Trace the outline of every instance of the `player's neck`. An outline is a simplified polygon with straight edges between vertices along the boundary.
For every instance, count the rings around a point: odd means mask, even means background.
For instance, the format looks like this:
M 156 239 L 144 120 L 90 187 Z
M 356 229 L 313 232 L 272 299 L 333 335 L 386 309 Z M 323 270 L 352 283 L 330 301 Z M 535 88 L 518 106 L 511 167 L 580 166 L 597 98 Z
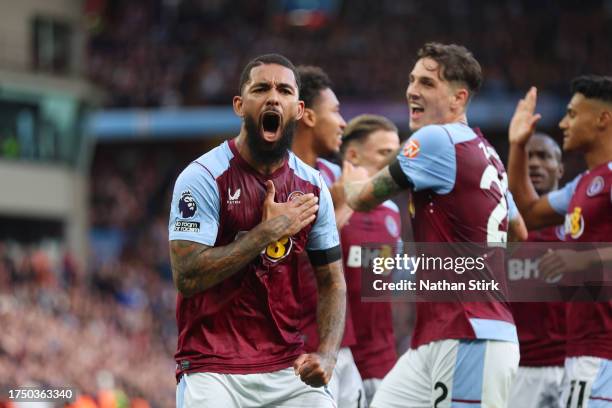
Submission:
M 301 134 L 298 132 L 293 139 L 292 148 L 293 153 L 301 160 L 305 163 L 314 168 L 316 167 L 316 161 L 318 156 L 312 147 L 312 139 L 303 134 Z
M 468 124 L 467 117 L 465 111 L 457 116 L 453 122 L 453 123 L 457 123 L 462 124 L 468 126 Z
M 278 162 L 266 164 L 263 164 L 255 159 L 252 154 L 248 146 L 246 139 L 246 135 L 241 133 L 236 139 L 235 145 L 241 157 L 255 170 L 259 173 L 263 175 L 269 175 L 283 166 L 285 158 L 280 159 Z
M 587 164 L 588 169 L 591 170 L 605 163 L 612 161 L 612 137 L 605 135 L 601 135 L 600 140 L 603 142 L 595 146 L 585 153 L 585 160 Z M 606 141 L 603 137 L 608 136 Z

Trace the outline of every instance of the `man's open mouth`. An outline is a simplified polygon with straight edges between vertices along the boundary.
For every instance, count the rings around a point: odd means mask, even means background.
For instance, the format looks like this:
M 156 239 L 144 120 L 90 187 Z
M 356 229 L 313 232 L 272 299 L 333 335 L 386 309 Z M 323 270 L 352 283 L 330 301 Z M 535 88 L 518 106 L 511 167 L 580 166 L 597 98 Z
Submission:
M 280 134 L 282 119 L 281 115 L 275 111 L 267 111 L 262 114 L 260 121 L 261 125 L 260 126 L 262 136 L 265 141 L 272 142 L 277 140 Z

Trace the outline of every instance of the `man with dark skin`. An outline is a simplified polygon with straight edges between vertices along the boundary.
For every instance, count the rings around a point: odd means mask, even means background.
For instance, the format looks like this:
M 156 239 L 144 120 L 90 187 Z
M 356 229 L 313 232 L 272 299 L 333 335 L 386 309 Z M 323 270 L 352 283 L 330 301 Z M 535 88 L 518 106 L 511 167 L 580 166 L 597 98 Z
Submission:
M 563 150 L 583 152 L 588 169 L 563 187 L 541 197 L 530 181 L 526 146 L 541 115 L 536 113 L 537 89 L 533 86 L 519 102 L 509 127 L 510 150 L 508 168 L 509 186 L 516 199 L 516 203 L 529 229 L 536 229 L 562 223 L 565 218 L 565 241 L 569 243 L 581 243 L 612 242 L 612 77 L 589 75 L 576 78 L 571 82 L 572 97 L 567 106 L 566 114 L 558 124 L 564 135 Z M 572 408 L 612 402 L 612 301 L 603 302 L 569 302 L 566 308 L 567 340 L 565 366 L 565 378 L 562 394 L 562 403 L 568 408 Z M 609 271 L 612 260 L 612 250 L 606 245 L 587 251 L 561 250 L 551 252 L 542 257 L 538 267 L 542 275 L 580 273 L 602 265 Z
M 535 133 L 526 146 L 528 154 L 529 177 L 536 191 L 539 195 L 543 195 L 558 189 L 559 181 L 563 177 L 564 168 L 561 159 L 561 150 L 558 144 L 549 135 L 542 133 Z
M 560 397 L 565 355 L 565 302 L 514 302 L 511 306 L 518 333 L 521 357 L 517 374 L 512 385 L 509 403 L 511 407 L 536 408 L 550 405 L 552 401 L 557 401 Z M 544 195 L 559 188 L 559 182 L 563 174 L 563 166 L 560 147 L 549 135 L 542 133 L 535 133 L 526 145 L 526 150 L 528 157 L 528 171 L 529 177 L 538 195 Z M 557 225 L 538 230 L 530 230 L 527 241 L 532 242 L 559 242 L 563 240 L 563 225 Z M 534 263 L 539 256 L 529 256 L 529 245 L 525 245 L 523 251 L 514 252 L 514 261 L 526 259 Z
M 205 154 L 190 164 L 178 178 L 174 189 L 169 226 L 171 262 L 174 282 L 179 292 L 177 299 L 178 348 L 175 356 L 177 363 L 177 407 L 211 407 L 274 406 L 333 407 L 333 400 L 324 387 L 329 381 L 334 367 L 344 325 L 346 302 L 346 290 L 341 263 L 341 254 L 330 194 L 317 172 L 305 165 L 288 151 L 296 122 L 303 114 L 304 106 L 299 97 L 299 76 L 292 63 L 280 55 L 270 54 L 255 58 L 242 71 L 239 96 L 233 99 L 234 111 L 244 120 L 239 135 Z M 320 342 L 317 352 L 305 353 L 299 329 L 300 298 L 297 271 L 298 256 L 306 250 L 314 266 L 319 294 L 317 314 Z

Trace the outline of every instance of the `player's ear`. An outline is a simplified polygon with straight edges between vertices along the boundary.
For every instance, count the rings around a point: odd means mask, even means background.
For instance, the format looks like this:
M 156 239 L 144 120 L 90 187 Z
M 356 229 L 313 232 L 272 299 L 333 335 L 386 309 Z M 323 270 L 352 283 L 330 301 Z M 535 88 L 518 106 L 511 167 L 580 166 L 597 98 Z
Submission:
M 353 164 L 358 164 L 359 162 L 359 154 L 357 150 L 354 146 L 350 146 L 346 148 L 343 158 Z
M 609 128 L 612 124 L 612 111 L 608 110 L 602 110 L 599 115 L 597 122 L 598 127 L 602 129 L 604 129 Z
M 301 119 L 304 124 L 308 127 L 314 127 L 316 123 L 316 113 L 310 108 L 304 108 L 302 119 Z
M 242 97 L 240 96 L 234 96 L 233 99 L 233 109 L 237 116 L 242 117 L 244 116 L 243 109 L 243 104 Z
M 303 101 L 301 100 L 298 101 L 296 120 L 301 120 L 305 112 L 305 105 Z
M 563 163 L 559 163 L 557 170 L 557 176 L 559 180 L 563 177 L 564 171 L 564 167 Z
M 455 110 L 465 110 L 466 107 L 469 100 L 469 91 L 464 88 L 460 87 L 455 90 L 453 97 L 453 103 Z

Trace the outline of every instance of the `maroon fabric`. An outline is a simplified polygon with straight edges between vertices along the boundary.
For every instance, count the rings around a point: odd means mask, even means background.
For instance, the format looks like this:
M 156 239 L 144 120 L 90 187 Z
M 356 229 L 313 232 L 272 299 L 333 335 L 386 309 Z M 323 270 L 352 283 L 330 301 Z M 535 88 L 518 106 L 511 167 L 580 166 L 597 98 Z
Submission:
M 533 367 L 552 366 L 564 366 L 566 339 L 565 314 L 566 304 L 562 302 L 516 302 L 511 304 L 511 309 L 516 323 L 520 346 L 520 365 Z M 563 237 L 563 231 L 562 226 L 555 226 L 529 232 L 528 242 L 560 242 Z
M 612 162 L 601 165 L 583 174 L 577 185 L 569 205 L 565 223 L 566 241 L 571 242 L 612 242 Z M 567 327 L 568 335 L 567 356 L 593 356 L 612 360 L 612 301 L 594 303 L 569 303 L 567 310 Z M 599 183 L 603 183 L 600 189 Z
M 357 212 L 352 215 L 348 222 L 341 230 L 341 239 L 343 251 L 344 268 L 347 282 L 348 296 L 355 334 L 358 341 L 350 347 L 356 364 L 363 379 L 382 378 L 390 371 L 397 359 L 391 305 L 387 302 L 361 302 L 361 269 L 359 265 L 360 261 L 356 256 L 361 246 L 368 243 L 384 244 L 390 246 L 390 254 L 394 253 L 400 234 L 401 221 L 397 210 L 381 205 L 369 212 Z
M 291 366 L 295 358 L 304 351 L 300 328 L 302 293 L 297 271 L 299 256 L 304 253 L 312 223 L 291 239 L 291 248 L 286 256 L 276 262 L 262 254 L 233 276 L 204 292 L 189 298 L 178 295 L 177 302 L 178 347 L 175 356 L 178 367 L 178 373 L 203 371 L 240 374 L 275 371 Z M 266 190 L 265 181 L 271 178 L 276 186 L 276 202 L 285 202 L 292 192 L 313 193 L 319 197 L 320 190 L 317 186 L 300 178 L 286 163 L 269 177 L 264 177 L 249 166 L 240 156 L 232 139 L 229 145 L 234 155 L 226 171 L 216 178 L 220 195 L 220 227 L 215 246 L 222 246 L 233 242 L 239 233 L 250 230 L 261 221 L 262 205 Z M 234 192 L 237 186 L 241 186 L 241 194 L 238 200 L 229 201 L 229 191 Z
M 454 188 L 447 194 L 440 195 L 430 190 L 413 192 L 412 197 L 414 208 L 413 228 L 416 242 L 466 242 L 487 243 L 487 228 L 489 216 L 502 199 L 502 193 L 495 184 L 489 189 L 480 188 L 481 179 L 487 166 L 493 165 L 497 173 L 497 178 L 501 181 L 505 172 L 502 163 L 492 156 L 489 160 L 482 149 L 491 145 L 479 134 L 476 138 L 455 144 L 456 160 L 456 176 Z M 415 349 L 430 342 L 445 339 L 473 339 L 477 337 L 470 322 L 471 318 L 498 320 L 512 323 L 513 319 L 508 304 L 501 302 L 465 302 L 458 299 L 457 302 L 419 302 L 416 306 L 417 315 L 414 332 L 411 342 L 411 348 Z M 507 219 L 499 225 L 499 230 L 507 231 Z

